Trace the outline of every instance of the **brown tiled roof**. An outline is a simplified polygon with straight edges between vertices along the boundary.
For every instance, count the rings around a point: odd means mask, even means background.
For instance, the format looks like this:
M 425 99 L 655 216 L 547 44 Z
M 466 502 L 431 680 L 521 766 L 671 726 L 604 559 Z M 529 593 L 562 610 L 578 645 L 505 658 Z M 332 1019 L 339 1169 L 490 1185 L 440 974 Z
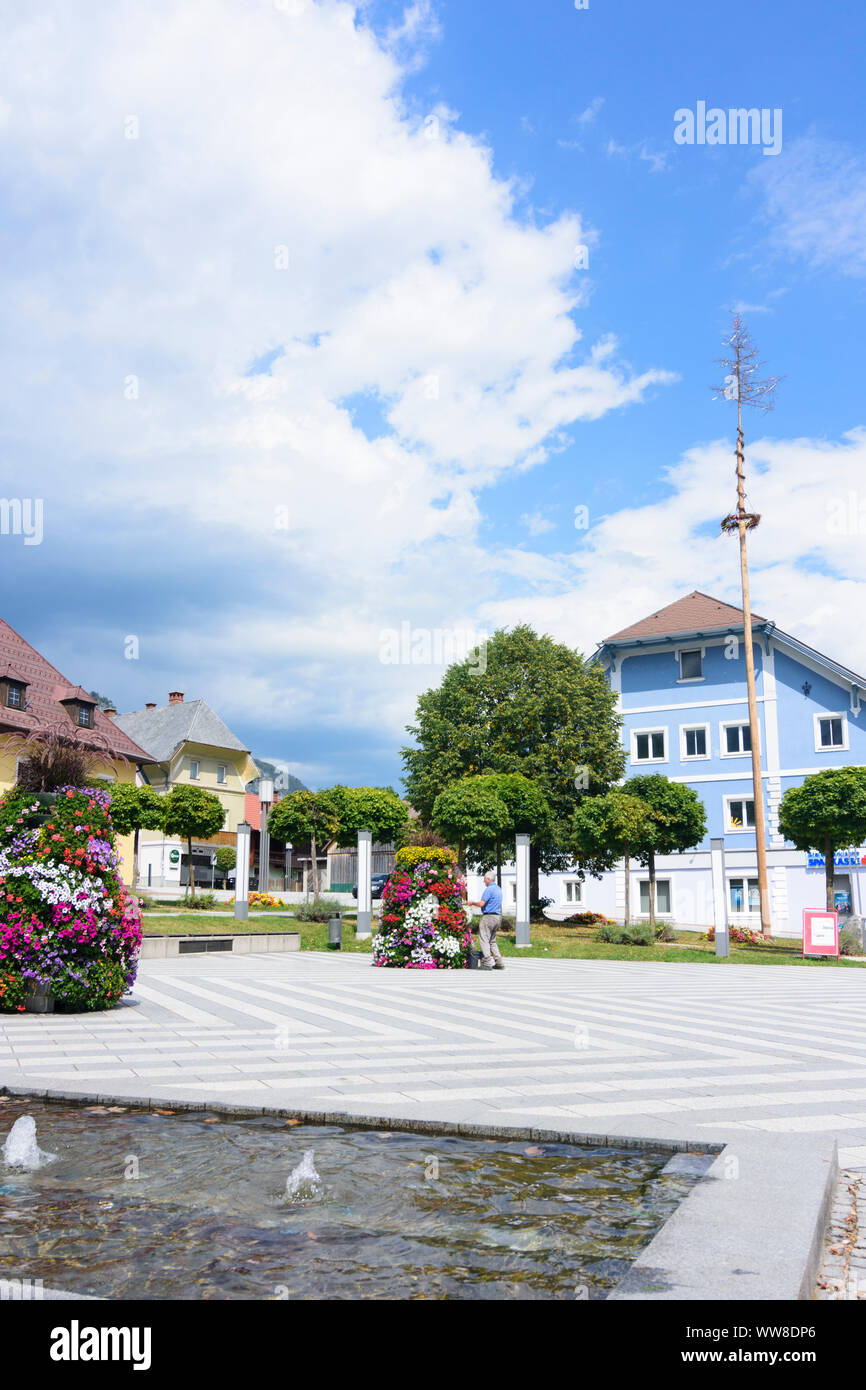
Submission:
M 694 591 L 685 597 L 670 604 L 651 615 L 605 639 L 606 642 L 620 642 L 687 633 L 696 633 L 742 627 L 744 620 L 743 610 L 706 595 L 699 591 Z M 753 622 L 762 623 L 766 620 L 753 613 Z
M 26 696 L 27 708 L 22 710 L 5 707 L 0 708 L 0 733 L 14 732 L 23 735 L 45 731 L 75 734 L 79 741 L 96 749 L 123 756 L 134 762 L 150 761 L 149 755 L 96 706 L 94 710 L 94 730 L 86 731 L 73 725 L 61 700 L 80 698 L 96 703 L 88 692 L 70 682 L 2 619 L 0 619 L 0 680 L 3 672 L 27 684 Z

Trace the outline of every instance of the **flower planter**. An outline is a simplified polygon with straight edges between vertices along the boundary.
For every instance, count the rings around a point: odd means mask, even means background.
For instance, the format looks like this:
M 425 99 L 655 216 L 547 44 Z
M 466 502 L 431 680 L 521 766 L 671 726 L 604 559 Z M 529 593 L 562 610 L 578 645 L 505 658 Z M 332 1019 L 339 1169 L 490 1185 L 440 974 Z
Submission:
M 55 1000 L 48 984 L 34 981 L 28 985 L 24 1003 L 24 1011 L 36 1013 L 53 1013 L 55 1006 Z

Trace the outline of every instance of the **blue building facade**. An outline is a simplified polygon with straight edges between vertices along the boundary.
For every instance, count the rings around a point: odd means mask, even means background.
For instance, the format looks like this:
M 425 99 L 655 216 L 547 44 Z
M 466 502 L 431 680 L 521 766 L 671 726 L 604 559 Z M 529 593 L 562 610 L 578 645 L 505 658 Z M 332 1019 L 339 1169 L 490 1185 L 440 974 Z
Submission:
M 705 929 L 716 920 L 722 900 L 730 924 L 760 926 L 752 776 L 742 611 L 697 591 L 603 641 L 595 654 L 619 700 L 627 762 L 626 779 L 639 773 L 659 773 L 692 786 L 706 806 L 708 833 L 703 843 L 692 851 L 658 860 L 657 913 L 681 926 Z M 778 810 L 784 792 L 818 770 L 866 763 L 866 680 L 777 628 L 771 620 L 753 616 L 753 636 L 772 925 L 778 935 L 800 935 L 803 908 L 824 906 L 824 858 L 796 851 L 778 832 Z M 554 900 L 551 912 L 561 916 L 585 907 L 622 918 L 625 896 L 624 867 L 582 885 L 574 874 L 546 876 L 541 890 Z M 836 897 L 840 912 L 866 915 L 866 848 L 837 856 Z M 632 915 L 647 915 L 650 904 L 646 870 L 631 870 Z M 724 840 L 724 861 L 711 860 L 709 838 Z

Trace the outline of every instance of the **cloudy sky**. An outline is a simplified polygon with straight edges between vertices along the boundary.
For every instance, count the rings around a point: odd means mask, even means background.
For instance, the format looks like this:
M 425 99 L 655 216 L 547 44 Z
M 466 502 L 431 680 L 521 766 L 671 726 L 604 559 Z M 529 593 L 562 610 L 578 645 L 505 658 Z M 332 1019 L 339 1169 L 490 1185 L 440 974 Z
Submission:
M 588 653 L 604 636 L 694 588 L 738 600 L 736 543 L 718 538 L 718 518 L 733 507 L 732 407 L 711 394 L 730 308 L 742 308 L 770 370 L 785 377 L 774 414 L 747 419 L 751 504 L 764 518 L 753 544 L 755 610 L 851 666 L 866 672 L 866 432 L 861 341 L 866 277 L 866 168 L 861 64 L 866 18 L 856 6 L 779 0 L 696 7 L 683 0 L 589 0 L 454 0 L 352 4 L 318 0 L 5 0 L 0 37 L 1 496 L 43 500 L 42 543 L 0 533 L 1 615 L 69 676 L 131 710 L 176 688 L 207 699 L 258 755 L 284 760 L 311 785 L 394 781 L 416 693 L 438 682 L 444 667 L 392 657 L 460 652 L 480 633 L 525 620 Z M 675 143 L 675 112 L 698 104 L 782 111 L 782 147 Z

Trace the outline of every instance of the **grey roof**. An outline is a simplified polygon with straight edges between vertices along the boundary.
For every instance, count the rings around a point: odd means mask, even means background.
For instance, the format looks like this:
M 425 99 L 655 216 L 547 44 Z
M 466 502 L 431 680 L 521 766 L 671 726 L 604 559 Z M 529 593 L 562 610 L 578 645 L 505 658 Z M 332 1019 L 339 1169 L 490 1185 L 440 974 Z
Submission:
M 198 699 L 117 715 L 112 722 L 149 752 L 155 762 L 167 762 L 182 743 L 189 742 L 245 752 L 249 751 L 204 700 Z

